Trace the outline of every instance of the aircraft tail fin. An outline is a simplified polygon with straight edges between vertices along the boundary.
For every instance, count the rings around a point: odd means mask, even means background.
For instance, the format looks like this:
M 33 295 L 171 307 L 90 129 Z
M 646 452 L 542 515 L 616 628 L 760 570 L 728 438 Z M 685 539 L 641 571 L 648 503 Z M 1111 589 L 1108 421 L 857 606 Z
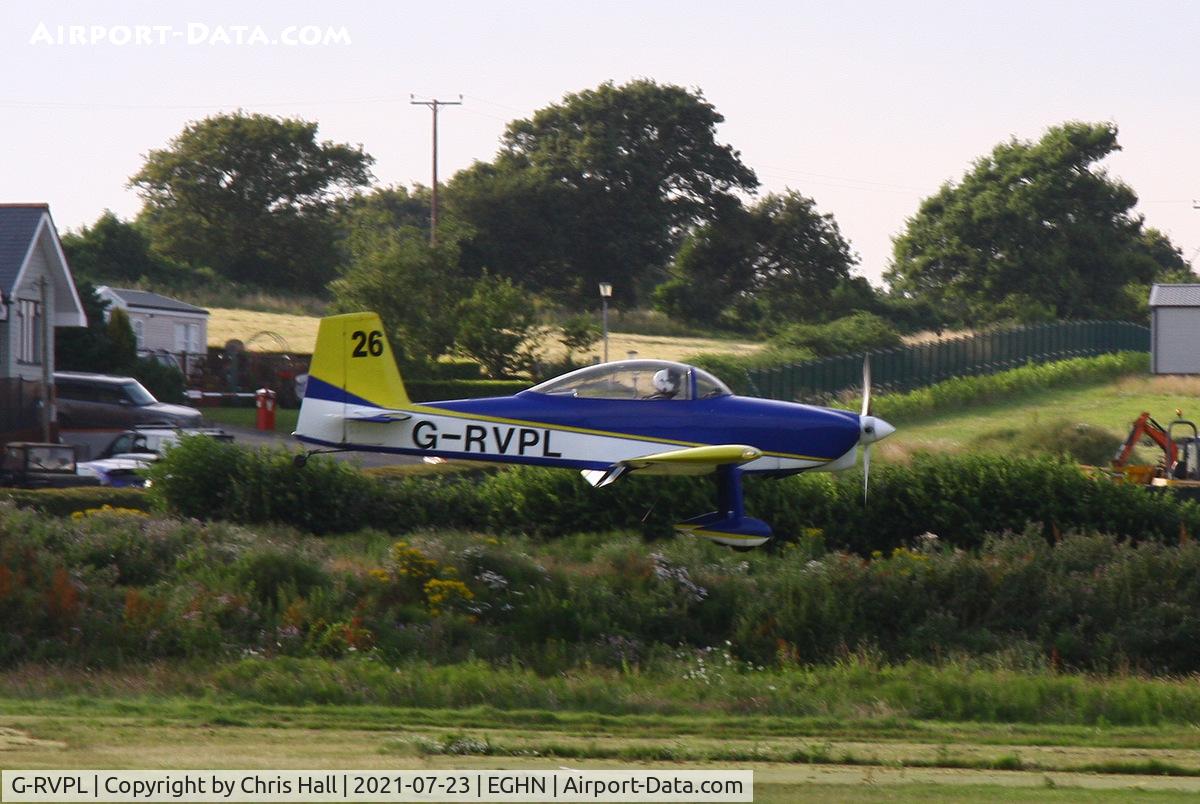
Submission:
M 326 317 L 321 319 L 296 435 L 322 441 L 340 443 L 345 441 L 345 419 L 372 419 L 368 412 L 376 408 L 393 415 L 411 404 L 379 316 L 372 311 Z M 389 416 L 383 418 L 394 419 L 402 417 Z

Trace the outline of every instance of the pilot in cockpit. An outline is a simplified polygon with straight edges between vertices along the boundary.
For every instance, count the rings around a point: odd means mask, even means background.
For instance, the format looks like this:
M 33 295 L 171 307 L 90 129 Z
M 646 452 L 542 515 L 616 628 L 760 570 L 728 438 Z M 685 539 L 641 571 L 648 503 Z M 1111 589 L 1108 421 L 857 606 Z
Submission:
M 648 399 L 673 399 L 679 392 L 681 387 L 682 379 L 678 372 L 667 369 L 661 369 L 653 375 L 652 381 L 655 391 Z

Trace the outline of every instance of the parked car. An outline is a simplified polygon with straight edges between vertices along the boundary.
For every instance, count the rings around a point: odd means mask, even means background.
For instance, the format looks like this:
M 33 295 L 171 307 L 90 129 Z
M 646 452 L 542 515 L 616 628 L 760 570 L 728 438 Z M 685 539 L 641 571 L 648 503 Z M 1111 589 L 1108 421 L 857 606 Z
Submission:
M 145 485 L 145 480 L 139 471 L 158 459 L 168 447 L 176 443 L 183 436 L 199 435 L 232 441 L 234 437 L 219 428 L 176 428 L 152 426 L 136 428 L 120 434 L 102 451 L 96 460 L 77 463 L 78 475 L 95 478 L 101 485 L 119 487 Z
M 54 372 L 59 426 L 64 429 L 79 428 L 128 428 L 141 424 L 154 424 L 183 427 L 199 427 L 202 414 L 194 408 L 160 402 L 134 378 L 77 372 Z
M 0 486 L 24 488 L 57 488 L 88 485 L 94 485 L 98 482 L 96 478 L 78 474 L 73 448 L 67 445 L 25 442 L 11 442 L 3 446 L 3 454 L 0 460 Z

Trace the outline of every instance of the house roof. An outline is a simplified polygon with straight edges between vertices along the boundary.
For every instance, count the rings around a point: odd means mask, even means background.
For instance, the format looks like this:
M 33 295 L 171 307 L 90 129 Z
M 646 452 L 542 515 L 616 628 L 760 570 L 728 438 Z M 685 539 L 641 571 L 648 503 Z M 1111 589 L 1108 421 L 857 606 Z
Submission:
M 42 254 L 48 261 L 48 272 L 54 284 L 56 299 L 51 319 L 54 327 L 87 326 L 86 316 L 46 203 L 0 203 L 0 290 L 6 298 L 21 285 L 23 276 L 38 248 L 43 249 Z
M 1149 301 L 1149 307 L 1200 307 L 1200 284 L 1156 284 L 1152 286 Z
M 107 291 L 124 303 L 126 307 L 208 315 L 208 311 L 200 307 L 193 305 L 159 294 L 147 291 L 109 287 L 104 287 Z
M 48 213 L 48 206 L 44 204 L 0 204 L 0 290 L 7 292 L 12 291 L 27 257 L 43 216 Z

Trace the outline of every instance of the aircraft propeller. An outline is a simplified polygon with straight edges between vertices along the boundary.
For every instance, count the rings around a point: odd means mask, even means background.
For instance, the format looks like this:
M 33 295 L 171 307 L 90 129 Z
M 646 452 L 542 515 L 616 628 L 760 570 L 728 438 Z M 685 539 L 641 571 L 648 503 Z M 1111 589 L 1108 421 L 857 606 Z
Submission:
M 869 354 L 864 356 L 863 371 L 863 397 L 860 418 L 860 438 L 859 443 L 863 445 L 863 497 L 865 506 L 868 496 L 868 490 L 871 452 L 871 446 L 874 442 L 886 437 L 894 432 L 895 428 L 884 420 L 874 417 L 872 413 L 871 400 L 871 375 Z

